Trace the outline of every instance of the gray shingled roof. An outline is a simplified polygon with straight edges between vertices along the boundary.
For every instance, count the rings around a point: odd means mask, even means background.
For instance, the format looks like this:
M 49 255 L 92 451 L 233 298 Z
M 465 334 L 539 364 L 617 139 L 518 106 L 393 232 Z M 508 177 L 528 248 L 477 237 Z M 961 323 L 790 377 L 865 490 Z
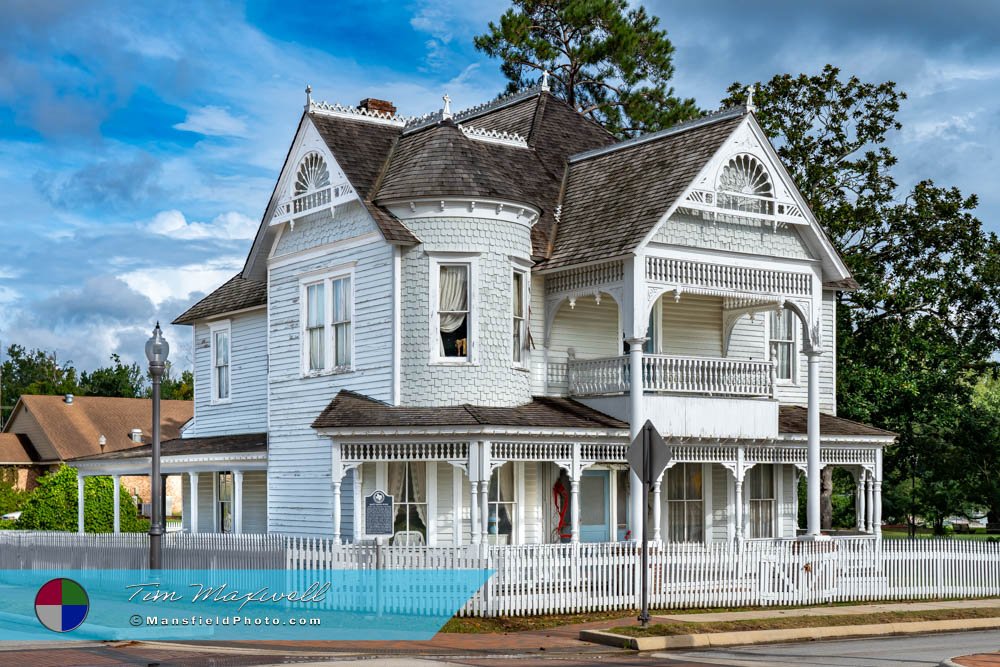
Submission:
M 822 435 L 896 437 L 896 433 L 874 427 L 855 421 L 821 412 L 820 417 L 820 431 Z M 807 409 L 799 406 L 781 405 L 779 409 L 779 434 L 807 434 Z
M 746 110 L 739 108 L 685 124 L 629 142 L 608 152 L 591 156 L 581 155 L 571 159 L 560 221 L 555 233 L 552 253 L 542 266 L 549 268 L 622 256 L 632 251 L 652 229 L 743 119 Z
M 466 405 L 434 407 L 407 407 L 393 406 L 350 391 L 341 390 L 314 422 L 312 428 L 356 428 L 379 427 L 397 428 L 447 426 L 511 426 L 553 428 L 575 428 L 628 429 L 628 424 L 570 399 L 545 397 L 535 397 L 530 403 L 510 408 Z
M 174 325 L 185 324 L 191 324 L 197 320 L 216 315 L 264 305 L 267 303 L 267 292 L 266 283 L 243 278 L 238 274 L 198 302 L 173 321 Z
M 161 456 L 246 453 L 267 453 L 267 433 L 262 433 L 244 434 L 189 438 L 177 438 L 161 442 Z M 151 457 L 151 445 L 144 445 L 123 450 L 81 457 L 71 460 L 82 461 L 122 460 Z

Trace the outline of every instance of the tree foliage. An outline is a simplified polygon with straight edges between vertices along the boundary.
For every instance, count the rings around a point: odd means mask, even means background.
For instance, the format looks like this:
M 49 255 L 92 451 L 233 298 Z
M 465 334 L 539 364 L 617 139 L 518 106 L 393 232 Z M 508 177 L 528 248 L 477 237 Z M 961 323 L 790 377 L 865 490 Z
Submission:
M 920 478 L 920 511 L 938 520 L 964 507 L 963 493 L 949 477 L 962 413 L 970 404 L 974 381 L 992 365 L 991 357 L 1000 347 L 1000 243 L 973 214 L 977 198 L 924 179 L 902 196 L 891 172 L 897 161 L 886 142 L 902 126 L 895 116 L 906 97 L 893 82 L 866 83 L 829 65 L 819 75 L 779 75 L 757 87 L 757 117 L 817 217 L 861 287 L 839 293 L 837 332 L 839 413 L 901 433 L 898 444 L 887 452 L 885 477 L 890 484 L 903 485 L 916 470 Z M 728 103 L 737 103 L 744 97 L 745 83 L 734 83 L 729 89 Z M 900 513 L 887 496 L 886 513 Z
M 501 70 L 508 80 L 508 91 L 512 92 L 539 81 L 543 71 L 549 71 L 552 90 L 581 113 L 597 121 L 621 138 L 670 126 L 700 114 L 693 99 L 678 99 L 669 83 L 674 73 L 673 58 L 674 48 L 655 16 L 650 16 L 642 6 L 629 10 L 626 0 L 514 0 L 513 7 L 500 16 L 499 23 L 490 22 L 487 32 L 474 38 L 475 47 L 491 57 L 502 59 Z
M 6 358 L 0 366 L 0 422 L 5 421 L 21 394 L 52 394 L 80 393 L 76 369 L 69 363 L 60 364 L 55 353 L 36 349 L 28 350 L 19 344 L 11 344 L 6 351 Z
M 16 511 L 20 509 L 27 497 L 27 492 L 22 490 L 17 487 L 17 479 L 18 471 L 16 467 L 11 466 L 9 467 L 0 467 L 0 515 Z
M 38 485 L 29 495 L 23 506 L 22 515 L 15 525 L 17 529 L 36 530 L 77 531 L 77 471 L 73 468 L 62 464 L 57 470 L 39 478 Z M 111 532 L 113 528 L 113 480 L 109 477 L 86 477 L 84 488 L 84 526 L 86 532 Z M 120 489 L 120 527 L 122 532 L 141 532 L 148 529 L 147 522 L 139 517 L 136 507 L 125 488 Z
M 144 375 L 138 364 L 133 362 L 129 365 L 123 364 L 118 354 L 112 354 L 110 358 L 112 366 L 99 368 L 89 373 L 85 371 L 81 373 L 80 380 L 81 393 L 85 395 L 132 398 L 139 398 L 144 396 L 146 392 L 146 384 Z
M 161 382 L 161 398 L 164 400 L 193 400 L 194 396 L 194 381 L 193 374 L 189 369 L 182 372 L 179 378 L 173 377 L 173 366 L 167 361 L 165 372 Z M 151 395 L 151 388 L 146 391 L 147 397 Z

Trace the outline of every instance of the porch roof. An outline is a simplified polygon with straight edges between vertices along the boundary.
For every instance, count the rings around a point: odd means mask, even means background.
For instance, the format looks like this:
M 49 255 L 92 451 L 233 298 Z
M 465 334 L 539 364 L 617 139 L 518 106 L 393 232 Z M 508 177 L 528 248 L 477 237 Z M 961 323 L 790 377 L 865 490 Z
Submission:
M 821 436 L 855 436 L 878 437 L 897 437 L 896 433 L 874 427 L 852 420 L 827 414 L 820 413 L 820 430 Z M 780 405 L 779 410 L 779 433 L 784 434 L 807 434 L 807 409 L 801 406 L 787 405 Z
M 570 399 L 550 397 L 534 397 L 530 403 L 512 407 L 492 407 L 468 405 L 429 407 L 407 407 L 393 406 L 354 392 L 341 390 L 311 425 L 315 428 L 462 426 L 514 426 L 534 428 L 602 428 L 627 429 L 629 424 Z
M 179 438 L 161 442 L 161 457 L 193 455 L 267 453 L 267 433 L 262 433 L 190 438 Z M 151 456 L 152 445 L 145 445 L 131 449 L 75 458 L 71 461 L 109 461 L 147 458 Z

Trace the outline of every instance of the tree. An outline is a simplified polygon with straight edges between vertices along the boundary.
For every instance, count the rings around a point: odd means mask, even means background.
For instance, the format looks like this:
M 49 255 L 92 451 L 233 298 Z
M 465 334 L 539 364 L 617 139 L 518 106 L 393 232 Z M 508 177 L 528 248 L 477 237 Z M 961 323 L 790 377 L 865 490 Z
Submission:
M 194 396 L 194 381 L 192 371 L 188 370 L 183 371 L 179 379 L 172 378 L 172 365 L 168 361 L 166 367 L 161 383 L 161 398 L 164 400 L 193 400 Z M 147 396 L 151 396 L 151 389 L 147 392 Z
M 957 448 L 962 454 L 962 460 L 956 470 L 970 491 L 971 499 L 976 506 L 986 509 L 988 524 L 1000 524 L 1000 377 L 989 375 L 982 378 L 975 387 L 971 409 L 966 412 Z
M 77 471 L 73 468 L 63 465 L 56 470 L 39 478 L 37 487 L 31 492 L 23 506 L 22 515 L 14 526 L 18 529 L 39 530 L 76 531 L 77 527 Z M 113 528 L 113 483 L 111 477 L 86 477 L 84 489 L 84 526 L 86 532 L 111 532 Z M 120 527 L 123 532 L 142 532 L 148 528 L 145 521 L 138 516 L 137 509 L 126 490 L 122 487 L 120 495 Z
M 663 29 L 658 29 L 659 19 L 648 14 L 644 8 L 629 9 L 626 0 L 514 0 L 513 7 L 501 16 L 498 24 L 491 22 L 486 33 L 473 38 L 476 49 L 502 61 L 501 70 L 508 80 L 508 91 L 512 92 L 537 82 L 545 71 L 550 72 L 552 89 L 581 113 L 600 123 L 620 138 L 661 129 L 699 115 L 694 99 L 678 99 L 669 83 L 674 73 L 672 59 L 674 48 Z
M 89 373 L 85 371 L 81 373 L 80 384 L 81 392 L 85 395 L 131 398 L 138 398 L 145 395 L 145 380 L 144 375 L 138 364 L 133 362 L 130 366 L 123 364 L 119 355 L 115 353 L 111 355 L 112 366 L 99 368 Z
M 0 515 L 16 511 L 20 509 L 28 494 L 17 487 L 17 480 L 18 472 L 16 467 L 0 467 Z
M 890 133 L 902 128 L 895 116 L 906 97 L 893 82 L 865 83 L 853 76 L 843 80 L 838 69 L 829 65 L 819 75 L 778 75 L 758 87 L 756 115 L 817 217 L 861 287 L 838 295 L 838 405 L 841 414 L 899 432 L 899 444 L 887 450 L 884 477 L 891 484 L 901 485 L 909 478 L 913 459 L 921 461 L 924 509 L 939 517 L 963 506 L 962 492 L 947 483 L 953 453 L 945 445 L 956 438 L 956 415 L 969 406 L 973 381 L 994 364 L 990 357 L 1000 346 L 1000 243 L 973 214 L 977 198 L 923 180 L 902 198 L 890 171 L 897 161 L 885 143 Z M 741 102 L 747 85 L 735 82 L 729 89 L 728 104 Z
M 0 366 L 0 397 L 2 405 L 0 422 L 4 422 L 22 394 L 44 394 L 55 395 L 80 392 L 76 370 L 70 362 L 59 364 L 55 353 L 36 349 L 29 351 L 17 344 L 12 344 L 7 349 L 7 359 Z

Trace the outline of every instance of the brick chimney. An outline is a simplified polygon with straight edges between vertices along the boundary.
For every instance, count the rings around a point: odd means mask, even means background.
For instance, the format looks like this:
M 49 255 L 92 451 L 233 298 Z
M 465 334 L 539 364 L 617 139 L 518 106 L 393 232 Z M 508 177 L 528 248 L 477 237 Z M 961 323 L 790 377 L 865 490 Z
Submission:
M 366 98 L 359 103 L 359 106 L 364 109 L 371 111 L 376 111 L 392 115 L 396 113 L 396 108 L 391 101 L 382 100 L 374 98 Z

